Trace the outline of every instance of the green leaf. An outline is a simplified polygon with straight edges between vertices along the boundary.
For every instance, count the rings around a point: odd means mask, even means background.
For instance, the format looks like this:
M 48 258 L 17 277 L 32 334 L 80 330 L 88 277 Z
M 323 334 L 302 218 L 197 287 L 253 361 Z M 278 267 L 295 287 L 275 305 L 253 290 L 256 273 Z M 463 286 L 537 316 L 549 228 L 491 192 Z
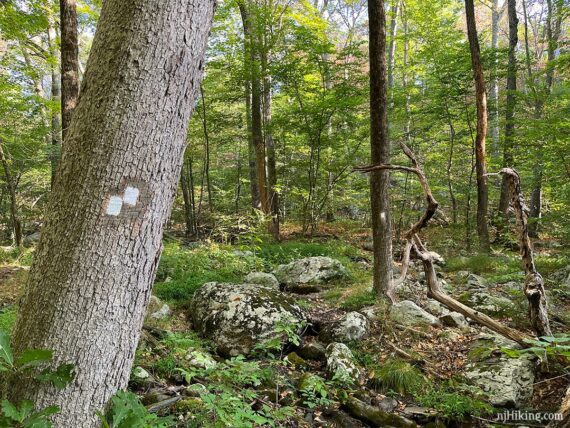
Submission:
M 23 420 L 23 416 L 22 415 L 14 405 L 7 400 L 2 400 L 0 406 L 2 410 L 3 415 L 15 421 L 21 422 Z
M 20 357 L 16 360 L 15 365 L 20 368 L 30 367 L 39 365 L 43 363 L 51 361 L 54 352 L 50 350 L 40 349 L 25 350 Z
M 6 332 L 0 330 L 0 357 L 8 366 L 13 367 L 13 356 L 10 344 L 10 338 Z
M 45 382 L 51 382 L 57 389 L 62 389 L 73 380 L 74 376 L 74 364 L 62 364 L 54 371 L 47 369 L 42 372 L 37 378 L 39 380 Z

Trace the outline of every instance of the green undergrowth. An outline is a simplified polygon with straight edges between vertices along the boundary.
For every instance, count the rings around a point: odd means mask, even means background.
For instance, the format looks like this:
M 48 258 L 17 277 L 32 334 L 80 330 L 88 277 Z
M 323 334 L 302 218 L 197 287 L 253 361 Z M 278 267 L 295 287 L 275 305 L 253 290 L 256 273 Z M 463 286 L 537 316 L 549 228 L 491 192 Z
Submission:
M 159 297 L 168 301 L 181 301 L 189 299 L 197 289 L 205 283 L 214 281 L 218 282 L 237 283 L 241 282 L 244 276 L 253 271 L 271 271 L 280 264 L 284 264 L 301 258 L 315 256 L 323 256 L 332 257 L 338 260 L 348 269 L 348 279 L 341 280 L 343 286 L 357 281 L 361 275 L 360 271 L 354 268 L 354 259 L 361 256 L 359 249 L 337 240 L 327 244 L 307 242 L 264 243 L 250 246 L 235 246 L 212 244 L 207 244 L 192 248 L 188 248 L 176 243 L 166 243 L 160 262 L 154 287 L 154 293 Z
M 15 323 L 17 315 L 17 309 L 15 305 L 10 306 L 0 309 L 0 330 L 10 333 Z

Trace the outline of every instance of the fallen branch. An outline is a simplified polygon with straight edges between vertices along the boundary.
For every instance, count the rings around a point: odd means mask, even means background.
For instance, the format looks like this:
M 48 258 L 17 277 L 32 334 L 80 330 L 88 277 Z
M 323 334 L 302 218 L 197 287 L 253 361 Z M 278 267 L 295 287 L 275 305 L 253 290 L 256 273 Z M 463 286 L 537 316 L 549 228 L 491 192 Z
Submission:
M 525 341 L 528 337 L 517 330 L 503 325 L 490 317 L 463 304 L 445 293 L 440 287 L 435 270 L 432 255 L 424 246 L 418 235 L 421 229 L 426 227 L 438 208 L 438 204 L 432 193 L 425 175 L 413 153 L 404 143 L 400 142 L 402 149 L 412 163 L 414 167 L 384 164 L 373 165 L 355 168 L 355 171 L 367 172 L 384 169 L 410 172 L 417 175 L 423 190 L 427 204 L 426 209 L 421 217 L 405 234 L 407 243 L 415 253 L 422 261 L 428 287 L 428 296 L 443 304 L 451 310 L 456 311 L 503 336 L 527 347 L 528 345 Z M 397 282 L 393 280 L 388 287 L 387 294 L 394 303 Z M 404 254 L 404 263 L 406 260 L 406 254 Z

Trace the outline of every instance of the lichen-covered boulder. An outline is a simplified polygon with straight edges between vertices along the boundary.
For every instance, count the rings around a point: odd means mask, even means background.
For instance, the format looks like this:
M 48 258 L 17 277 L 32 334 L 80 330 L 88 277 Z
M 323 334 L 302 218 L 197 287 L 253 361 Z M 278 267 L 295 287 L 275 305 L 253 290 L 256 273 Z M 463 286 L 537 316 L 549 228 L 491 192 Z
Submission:
M 369 332 L 369 323 L 367 317 L 358 312 L 349 312 L 341 319 L 328 325 L 324 328 L 319 336 L 326 342 L 341 342 L 346 343 L 359 340 L 367 336 Z
M 428 299 L 424 306 L 425 309 L 430 313 L 436 316 L 440 317 L 449 313 L 450 311 L 443 305 L 439 302 L 433 299 Z
M 529 401 L 533 395 L 534 371 L 536 364 L 536 359 L 530 355 L 524 354 L 515 358 L 510 358 L 496 350 L 504 348 L 515 349 L 521 349 L 520 345 L 515 342 L 487 329 L 483 328 L 473 345 L 469 355 L 471 361 L 466 367 L 465 377 L 489 395 L 489 400 L 492 405 L 500 407 L 519 408 Z
M 492 295 L 485 291 L 481 291 L 473 294 L 469 300 L 472 304 L 472 307 L 477 310 L 487 314 L 501 315 L 507 313 L 516 309 L 516 305 L 509 299 L 505 297 Z
M 346 276 L 346 270 L 342 264 L 338 261 L 328 257 L 316 256 L 318 257 L 310 257 L 294 261 L 288 264 L 278 266 L 273 273 L 281 285 L 284 284 L 287 290 L 301 293 L 318 291 L 320 285 L 324 284 L 332 280 L 342 278 Z
M 190 314 L 195 330 L 203 336 L 211 340 L 215 343 L 218 353 L 225 356 L 248 355 L 256 345 L 275 337 L 275 327 L 280 322 L 299 324 L 306 319 L 304 312 L 291 297 L 277 290 L 267 287 L 254 284 L 230 284 L 211 282 L 204 285 L 194 293 L 190 306 Z
M 471 364 L 466 367 L 465 377 L 481 388 L 485 392 L 489 395 L 489 400 L 492 405 L 500 407 L 519 408 L 524 404 L 529 401 L 533 394 L 534 372 L 534 363 L 532 357 L 526 355 L 516 358 L 502 357 L 494 361 L 487 361 Z
M 394 321 L 405 326 L 437 326 L 441 325 L 440 321 L 433 315 L 424 310 L 415 303 L 405 299 L 404 301 L 398 302 L 392 305 L 390 309 L 390 318 Z
M 244 283 L 264 285 L 277 290 L 279 289 L 279 282 L 275 276 L 271 273 L 257 272 L 250 272 L 244 279 Z
M 468 328 L 469 324 L 465 316 L 457 312 L 450 312 L 439 317 L 439 319 L 445 326 L 461 328 Z
M 355 358 L 350 349 L 344 343 L 330 343 L 326 349 L 326 370 L 330 377 L 344 382 L 355 383 L 360 375 L 360 371 L 356 363 Z

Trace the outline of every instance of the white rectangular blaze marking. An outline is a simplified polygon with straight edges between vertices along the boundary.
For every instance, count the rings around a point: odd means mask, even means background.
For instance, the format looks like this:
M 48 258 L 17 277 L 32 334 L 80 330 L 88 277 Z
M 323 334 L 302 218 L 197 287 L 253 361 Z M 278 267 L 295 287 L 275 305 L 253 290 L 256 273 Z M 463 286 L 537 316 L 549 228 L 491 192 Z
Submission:
M 108 215 L 114 216 L 118 216 L 120 213 L 122 208 L 123 200 L 120 196 L 111 196 L 108 203 L 107 209 L 106 211 Z
M 139 194 L 139 189 L 134 187 L 129 186 L 125 189 L 124 193 L 123 200 L 124 203 L 131 206 L 135 206 L 138 200 Z

